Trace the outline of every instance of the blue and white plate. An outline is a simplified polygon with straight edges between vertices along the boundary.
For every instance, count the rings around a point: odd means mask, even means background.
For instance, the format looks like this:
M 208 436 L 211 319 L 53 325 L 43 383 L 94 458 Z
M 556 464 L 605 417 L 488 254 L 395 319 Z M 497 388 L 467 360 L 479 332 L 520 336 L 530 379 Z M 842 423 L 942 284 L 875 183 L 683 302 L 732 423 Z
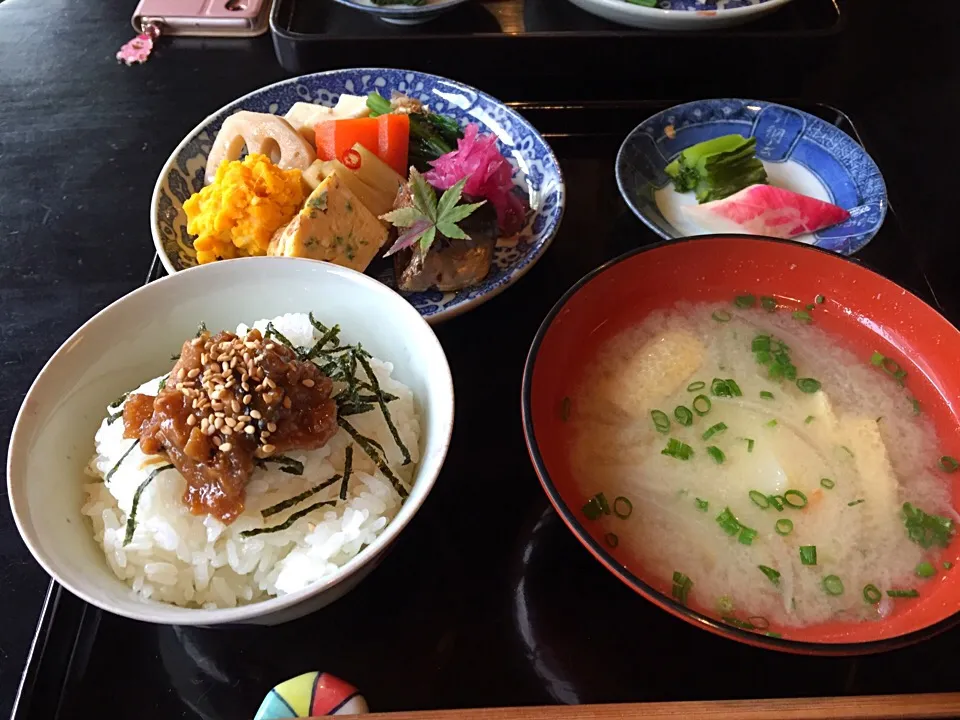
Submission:
M 496 134 L 500 151 L 516 167 L 515 182 L 526 190 L 532 214 L 516 245 L 508 247 L 498 245 L 490 273 L 481 284 L 453 293 L 434 291 L 404 294 L 430 323 L 448 319 L 493 298 L 522 277 L 544 253 L 559 228 L 565 205 L 565 189 L 560 167 L 552 151 L 540 134 L 517 112 L 474 88 L 426 73 L 389 69 L 346 69 L 313 74 L 282 81 L 252 92 L 219 110 L 199 124 L 179 145 L 163 168 L 155 188 L 151 206 L 151 226 L 155 245 L 165 269 L 171 274 L 197 263 L 192 236 L 187 233 L 183 203 L 203 186 L 205 165 L 213 140 L 224 120 L 238 110 L 284 114 L 297 101 L 334 106 L 341 93 L 364 95 L 375 90 L 389 98 L 394 90 L 427 103 L 431 109 L 457 119 L 461 124 L 476 123 L 483 134 Z M 386 267 L 376 278 L 390 287 L 396 287 L 392 270 Z
M 851 213 L 850 220 L 810 235 L 798 236 L 795 240 L 847 255 L 857 252 L 871 240 L 882 225 L 888 206 L 886 188 L 878 167 L 859 143 L 835 126 L 807 113 L 785 106 L 761 101 L 732 99 L 717 99 L 692 102 L 676 106 L 653 116 L 636 127 L 623 142 L 616 160 L 616 179 L 623 198 L 637 216 L 662 237 L 669 239 L 709 233 L 690 223 L 682 211 L 683 205 L 696 204 L 693 193 L 676 193 L 664 169 L 681 151 L 703 141 L 730 134 L 757 137 L 756 156 L 764 162 L 771 184 L 838 205 Z
M 425 4 L 417 6 L 405 5 L 388 5 L 378 6 L 370 0 L 333 0 L 339 4 L 372 14 L 387 22 L 397 24 L 417 24 L 431 20 L 458 5 L 462 4 L 469 0 L 426 0 Z
M 625 0 L 570 0 L 573 4 L 590 13 L 614 22 L 635 27 L 661 30 L 692 31 L 734 26 L 756 20 L 786 4 L 792 0 L 657 0 L 655 7 L 647 7 Z

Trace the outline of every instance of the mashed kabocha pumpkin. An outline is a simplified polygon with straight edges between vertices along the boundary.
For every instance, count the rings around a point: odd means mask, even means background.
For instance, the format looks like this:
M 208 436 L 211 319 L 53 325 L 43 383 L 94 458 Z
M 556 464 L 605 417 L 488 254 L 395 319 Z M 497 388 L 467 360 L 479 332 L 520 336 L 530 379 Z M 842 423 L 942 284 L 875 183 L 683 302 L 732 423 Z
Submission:
M 266 255 L 270 239 L 277 230 L 297 214 L 305 200 L 300 170 L 281 170 L 265 155 L 249 154 L 244 159 L 221 163 L 211 184 L 189 198 L 183 205 L 188 220 L 187 231 L 197 236 L 194 242 L 198 263 L 203 264 L 222 259 Z

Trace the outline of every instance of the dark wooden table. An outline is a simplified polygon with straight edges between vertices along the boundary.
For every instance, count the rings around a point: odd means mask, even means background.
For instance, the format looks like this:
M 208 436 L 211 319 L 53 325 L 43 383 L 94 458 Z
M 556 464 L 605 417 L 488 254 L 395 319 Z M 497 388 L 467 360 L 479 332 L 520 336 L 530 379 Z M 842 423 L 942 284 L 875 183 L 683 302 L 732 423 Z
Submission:
M 146 66 L 129 68 L 117 64 L 113 54 L 131 35 L 129 21 L 135 2 L 84 0 L 4 0 L 0 5 L 0 300 L 3 340 L 0 350 L 0 446 L 5 447 L 21 399 L 42 364 L 77 326 L 101 308 L 140 284 L 153 254 L 147 211 L 155 179 L 169 153 L 198 120 L 239 95 L 285 76 L 275 61 L 269 36 L 253 40 L 187 40 L 163 43 Z M 853 114 L 887 180 L 899 214 L 929 284 L 950 318 L 960 320 L 960 294 L 956 287 L 956 153 L 960 60 L 954 51 L 960 6 L 947 0 L 908 4 L 854 0 L 856 17 L 831 67 L 804 79 L 806 99 L 834 103 Z M 8 713 L 48 580 L 19 539 L 6 503 L 0 503 L 0 716 Z M 500 297 L 491 313 L 530 299 L 537 287 L 527 283 Z M 560 260 L 575 238 L 571 228 L 552 250 Z M 510 101 L 526 98 L 505 96 L 493 77 L 483 88 Z M 776 72 L 775 48 L 771 48 L 771 72 Z

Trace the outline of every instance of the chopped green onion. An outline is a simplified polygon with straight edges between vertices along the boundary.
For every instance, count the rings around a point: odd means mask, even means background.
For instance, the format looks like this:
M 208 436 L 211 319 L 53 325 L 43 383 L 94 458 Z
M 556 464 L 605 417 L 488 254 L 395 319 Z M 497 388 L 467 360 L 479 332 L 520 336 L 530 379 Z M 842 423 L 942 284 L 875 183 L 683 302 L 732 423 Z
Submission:
M 770 507 L 770 499 L 762 493 L 756 490 L 751 490 L 748 494 L 751 501 L 761 509 L 766 509 Z
M 954 523 L 950 518 L 928 514 L 921 509 L 916 507 L 909 503 L 904 503 L 902 513 L 909 539 L 926 549 L 936 544 L 942 547 L 947 547 L 954 533 Z
M 623 496 L 619 496 L 614 500 L 613 507 L 613 513 L 618 517 L 622 519 L 628 518 L 631 514 L 633 510 L 632 502 L 627 498 Z
M 921 409 L 919 401 L 916 398 L 910 397 L 913 407 L 914 414 L 917 415 L 921 414 Z
M 715 446 L 707 446 L 706 450 L 708 454 L 712 457 L 717 464 L 722 464 L 725 459 L 725 455 L 720 449 Z
M 930 562 L 924 561 L 917 565 L 915 571 L 917 576 L 923 578 L 928 578 L 935 575 L 936 571 L 934 567 Z
M 820 483 L 821 486 L 826 489 L 832 489 L 835 487 L 835 483 L 832 479 L 828 478 L 821 478 Z
M 710 410 L 712 406 L 712 402 L 708 396 L 702 394 L 695 397 L 692 403 L 693 410 L 700 416 L 706 415 Z
M 866 603 L 871 604 L 876 604 L 882 599 L 882 595 L 879 589 L 874 584 L 867 584 L 863 590 L 863 596 Z
M 601 515 L 610 514 L 610 508 L 604 494 L 601 492 L 592 497 L 582 508 L 584 515 L 590 520 L 597 520 Z
M 771 419 L 771 420 L 764 424 L 768 427 L 772 428 L 777 426 L 779 422 L 775 419 Z
M 795 509 L 800 509 L 806 506 L 808 502 L 806 495 L 801 491 L 794 489 L 788 489 L 783 495 L 785 504 Z M 792 502 L 790 497 L 795 497 L 800 502 Z
M 773 495 L 766 497 L 769 502 L 770 506 L 774 507 L 778 512 L 782 512 L 784 508 L 784 499 L 782 495 Z
M 779 586 L 780 582 L 781 573 L 774 569 L 770 567 L 762 565 L 757 566 L 763 573 L 770 581 L 770 582 L 776 586 Z
M 694 454 L 693 448 L 685 443 L 674 438 L 670 438 L 666 447 L 660 453 L 681 460 L 689 460 Z
M 803 565 L 812 566 L 817 564 L 817 555 L 816 546 L 801 546 L 799 549 L 800 558 Z
M 887 591 L 887 596 L 895 598 L 912 598 L 919 597 L 919 592 L 915 589 L 893 589 Z
M 809 394 L 815 393 L 821 389 L 821 384 L 818 380 L 811 378 L 799 378 L 796 382 L 797 387 L 803 392 Z
M 665 434 L 669 432 L 670 428 L 670 421 L 666 413 L 660 410 L 653 410 L 651 413 L 652 420 L 657 431 Z
M 756 297 L 750 293 L 746 295 L 742 295 L 735 298 L 734 303 L 737 307 L 744 308 L 750 308 L 756 305 Z
M 824 577 L 822 583 L 823 590 L 829 595 L 834 596 L 839 596 L 844 592 L 844 588 L 842 582 L 838 576 L 834 575 L 829 575 Z M 814 565 L 815 563 L 815 552 L 814 554 Z
M 563 397 L 561 404 L 561 412 L 560 416 L 562 421 L 565 422 L 569 419 L 571 407 L 571 399 L 568 397 Z
M 716 521 L 727 536 L 732 536 L 740 532 L 742 528 L 742 526 L 727 506 L 721 514 L 717 516 Z
M 750 622 L 737 619 L 738 618 L 726 616 L 728 617 L 722 617 L 722 620 L 727 623 L 736 627 L 747 630 L 754 630 L 755 628 Z
M 772 392 L 766 391 L 760 391 L 759 395 L 762 399 L 773 400 L 774 396 Z
M 848 503 L 848 507 L 851 507 L 862 503 L 866 501 L 865 500 L 861 498 L 850 502 Z
M 810 311 L 814 310 L 815 309 L 815 305 L 812 303 L 805 305 L 805 310 Z
M 725 310 L 719 310 L 712 313 L 712 317 L 715 321 L 723 323 L 729 322 L 732 318 L 731 314 Z
M 611 532 L 612 533 L 607 533 L 604 537 L 606 544 L 611 548 L 616 548 L 619 543 L 619 539 L 617 535 Z
M 945 454 L 939 460 L 939 466 L 944 472 L 951 473 L 956 472 L 960 467 L 960 463 L 954 458 Z
M 824 303 L 826 299 L 824 295 L 821 294 L 816 296 L 815 300 L 816 304 L 822 304 Z
M 696 497 L 695 502 L 697 509 L 704 512 L 708 511 L 709 507 L 709 502 Z
M 944 570 L 949 570 L 953 567 L 953 563 L 949 561 L 945 561 L 941 564 Z
M 693 423 L 693 414 L 689 409 L 684 406 L 678 406 L 674 411 L 674 416 L 677 422 L 683 426 L 691 426 Z
M 673 581 L 672 592 L 673 597 L 686 605 L 688 595 L 693 583 L 688 576 L 675 570 L 672 577 Z
M 792 315 L 793 319 L 801 322 L 808 323 L 812 322 L 813 319 L 809 312 L 803 310 L 793 311 Z
M 726 382 L 727 386 L 730 390 L 733 396 L 738 397 L 742 396 L 742 392 L 738 384 L 732 379 L 727 379 Z
M 700 390 L 706 387 L 706 383 L 702 381 L 696 381 L 687 386 L 687 392 L 695 392 Z
M 707 440 L 715 435 L 723 432 L 727 429 L 727 425 L 723 421 L 712 426 L 705 431 L 702 436 L 702 440 Z
M 735 608 L 732 599 L 727 596 L 721 596 L 717 601 L 717 607 L 720 612 L 726 615 L 732 614 L 735 610 Z
M 884 355 L 877 351 L 874 351 L 872 355 L 870 360 L 871 364 L 878 367 L 882 366 L 885 359 L 886 359 Z
M 808 416 L 807 416 L 805 420 L 805 424 L 809 424 L 813 422 L 816 418 L 812 415 Z
M 744 439 L 747 443 L 747 447 L 748 453 L 752 453 L 752 452 L 755 442 L 753 439 L 749 438 L 744 438 Z
M 753 540 L 756 538 L 758 534 L 756 530 L 745 526 L 741 529 L 738 540 L 740 544 L 748 545 L 752 545 Z
M 751 348 L 753 352 L 769 352 L 771 348 L 771 339 L 769 335 L 757 335 L 753 340 L 751 344 Z
M 764 634 L 769 637 L 778 639 L 782 638 L 782 634 L 775 632 L 769 631 Z
M 762 308 L 768 311 L 774 311 L 777 307 L 777 303 L 776 299 L 772 297 L 765 296 L 760 298 L 760 303 Z
M 788 519 L 779 519 L 775 525 L 775 531 L 782 536 L 788 536 L 793 530 L 794 526 L 792 521 Z

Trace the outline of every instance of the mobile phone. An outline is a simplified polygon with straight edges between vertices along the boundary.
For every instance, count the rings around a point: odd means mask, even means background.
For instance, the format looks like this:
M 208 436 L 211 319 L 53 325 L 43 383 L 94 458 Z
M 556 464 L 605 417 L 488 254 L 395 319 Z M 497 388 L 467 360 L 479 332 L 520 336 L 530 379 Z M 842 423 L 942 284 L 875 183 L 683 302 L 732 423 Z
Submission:
M 140 34 L 149 23 L 158 26 L 162 35 L 241 37 L 249 37 L 263 34 L 267 30 L 271 0 L 140 0 L 132 18 L 133 27 Z

